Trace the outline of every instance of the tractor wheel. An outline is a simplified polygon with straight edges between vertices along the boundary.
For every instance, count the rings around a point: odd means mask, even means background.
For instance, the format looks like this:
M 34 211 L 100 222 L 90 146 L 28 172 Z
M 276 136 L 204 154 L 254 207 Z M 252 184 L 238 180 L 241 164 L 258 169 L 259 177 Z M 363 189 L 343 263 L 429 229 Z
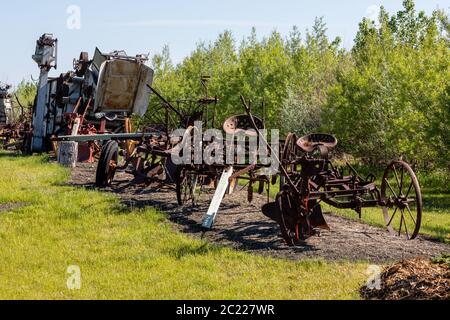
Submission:
M 116 170 L 118 162 L 118 142 L 110 140 L 102 148 L 101 154 L 99 160 L 96 172 L 96 186 L 99 188 L 103 188 L 108 186 L 112 184 Z

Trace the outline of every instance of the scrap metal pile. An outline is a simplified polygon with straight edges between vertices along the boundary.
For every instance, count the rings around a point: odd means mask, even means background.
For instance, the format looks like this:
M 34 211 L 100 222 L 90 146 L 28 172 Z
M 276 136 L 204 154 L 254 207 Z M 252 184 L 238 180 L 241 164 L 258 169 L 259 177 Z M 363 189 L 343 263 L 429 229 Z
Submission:
M 254 186 L 260 194 L 267 192 L 267 203 L 261 211 L 279 224 L 284 242 L 293 246 L 329 227 L 322 214 L 321 204 L 325 203 L 335 207 L 353 209 L 361 216 L 363 207 L 381 207 L 387 228 L 393 234 L 413 239 L 418 235 L 422 214 L 422 198 L 419 184 L 413 169 L 405 162 L 400 160 L 391 162 L 386 169 L 379 186 L 373 173 L 362 178 L 349 163 L 343 168 L 336 168 L 332 160 L 332 152 L 339 142 L 334 136 L 327 134 L 312 134 L 299 138 L 292 132 L 278 142 L 279 148 L 274 148 L 263 133 L 265 126 L 264 120 L 254 116 L 248 103 L 241 97 L 245 115 L 232 115 L 223 123 L 221 132 L 228 137 L 222 143 L 205 135 L 195 123 L 199 122 L 208 129 L 216 129 L 215 118 L 218 98 L 208 96 L 207 77 L 200 78 L 206 93 L 204 97 L 170 102 L 152 88 L 153 70 L 146 65 L 146 56 L 128 57 L 122 51 L 104 55 L 97 48 L 92 61 L 85 52 L 74 62 L 74 70 L 55 78 L 48 78 L 49 69 L 56 67 L 56 39 L 47 33 L 38 40 L 34 58 L 41 70 L 39 90 L 34 111 L 31 150 L 40 152 L 51 147 L 58 149 L 65 143 L 73 143 L 79 161 L 94 161 L 95 157 L 99 158 L 96 174 L 96 187 L 103 187 L 113 184 L 116 171 L 121 170 L 134 174 L 131 182 L 147 187 L 155 183 L 174 184 L 179 205 L 195 204 L 195 199 L 207 188 L 215 190 L 209 209 L 205 214 L 202 226 L 206 230 L 213 228 L 223 198 L 234 191 L 240 180 L 246 180 L 249 202 L 253 201 Z M 147 113 L 150 96 L 158 98 L 162 107 L 149 113 L 161 115 L 162 120 L 152 123 L 141 131 L 133 133 L 130 120 L 131 115 L 142 116 Z M 212 150 L 217 161 L 211 162 L 196 158 L 195 149 L 203 155 Z M 263 161 L 259 154 L 269 155 L 277 164 L 275 172 L 266 170 L 273 165 Z M 270 188 L 276 185 L 280 188 L 274 202 L 270 202 Z M 230 150 L 241 155 L 224 161 Z M 254 140 L 259 147 L 256 151 L 249 147 L 249 140 Z M 187 162 L 175 163 L 174 156 L 183 157 Z M 173 135 L 178 129 L 184 129 L 182 136 Z M 180 107 L 183 103 L 188 105 L 188 109 Z
M 17 108 L 13 105 L 12 96 L 9 92 L 10 85 L 0 83 L 0 141 L 3 149 L 11 149 L 22 150 L 26 149 L 26 138 L 29 134 L 31 130 L 30 121 L 30 115 L 20 103 L 16 96 L 16 100 L 20 108 L 20 113 Z
M 40 69 L 40 75 L 36 102 L 33 112 L 33 132 L 30 152 L 42 152 L 57 149 L 51 139 L 60 135 L 88 135 L 100 133 L 131 132 L 130 116 L 134 115 L 143 116 L 147 110 L 150 90 L 145 85 L 151 85 L 153 79 L 153 70 L 144 64 L 147 60 L 146 55 L 128 56 L 122 51 L 116 51 L 106 55 L 96 48 L 93 58 L 89 59 L 88 52 L 81 52 L 78 59 L 74 60 L 74 69 L 51 79 L 48 75 L 50 70 L 57 67 L 57 40 L 50 34 L 45 34 L 37 40 L 36 49 L 33 59 L 38 65 Z M 78 161 L 94 162 L 94 158 L 99 155 L 101 147 L 96 141 L 89 141 L 78 144 Z
M 377 300 L 437 300 L 450 300 L 450 265 L 448 261 L 439 263 L 430 261 L 422 258 L 411 260 L 403 261 L 387 267 L 385 269 L 381 275 L 380 283 L 380 287 L 371 289 L 365 286 L 361 289 L 361 294 L 363 298 Z

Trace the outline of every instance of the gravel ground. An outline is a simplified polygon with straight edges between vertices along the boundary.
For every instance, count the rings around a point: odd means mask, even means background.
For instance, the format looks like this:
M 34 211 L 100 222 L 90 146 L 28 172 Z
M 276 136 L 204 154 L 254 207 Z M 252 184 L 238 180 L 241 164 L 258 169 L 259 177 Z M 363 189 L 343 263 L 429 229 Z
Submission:
M 167 213 L 177 229 L 196 237 L 203 237 L 211 242 L 258 254 L 291 259 L 316 258 L 322 258 L 326 260 L 337 260 L 368 261 L 372 263 L 385 263 L 418 257 L 434 257 L 441 254 L 450 252 L 450 245 L 421 236 L 414 240 L 410 241 L 390 235 L 387 230 L 344 218 L 328 213 L 324 215 L 331 230 L 322 232 L 320 236 L 315 236 L 308 239 L 298 247 L 290 248 L 284 244 L 277 224 L 262 214 L 260 208 L 266 202 L 266 197 L 255 194 L 252 204 L 247 203 L 247 193 L 242 191 L 226 197 L 222 204 L 213 230 L 204 234 L 200 227 L 203 216 L 206 212 L 213 193 L 202 194 L 195 208 L 190 205 L 181 207 L 177 204 L 174 186 L 153 185 L 146 188 L 129 184 L 133 176 L 120 172 L 116 176 L 113 186 L 104 190 L 113 193 L 119 197 L 123 203 L 131 207 L 154 206 Z M 71 184 L 77 186 L 92 187 L 95 180 L 95 165 L 80 164 L 72 172 Z

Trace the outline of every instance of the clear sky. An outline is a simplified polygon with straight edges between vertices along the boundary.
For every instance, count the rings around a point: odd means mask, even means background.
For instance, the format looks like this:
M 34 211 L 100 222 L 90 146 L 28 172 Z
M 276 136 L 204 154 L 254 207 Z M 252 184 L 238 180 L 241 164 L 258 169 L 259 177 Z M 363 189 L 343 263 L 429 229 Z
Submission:
M 179 62 L 193 50 L 197 42 L 201 40 L 209 41 L 215 39 L 219 33 L 226 29 L 231 30 L 238 41 L 250 33 L 252 26 L 256 27 L 258 36 L 265 36 L 275 29 L 287 36 L 294 24 L 302 31 L 312 26 L 315 16 L 324 16 L 330 37 L 340 36 L 346 49 L 351 47 L 360 21 L 365 16 L 373 16 L 376 12 L 375 7 L 382 5 L 393 14 L 401 8 L 402 0 L 316 0 L 312 1 L 294 0 L 155 0 L 142 1 L 136 0 L 117 1 L 92 0 L 41 0 L 37 1 L 9 0 L 1 3 L 1 11 L 0 80 L 15 85 L 22 79 L 37 78 L 38 68 L 31 58 L 37 38 L 45 32 L 54 34 L 59 40 L 58 70 L 51 73 L 55 75 L 72 69 L 72 61 L 82 51 L 88 51 L 91 56 L 97 46 L 104 52 L 123 49 L 130 55 L 141 53 L 157 53 L 167 43 L 170 47 L 172 59 L 175 63 Z M 450 0 L 416 0 L 416 7 L 429 13 L 436 8 L 444 9 L 449 12 Z M 77 21 L 72 19 L 77 13 L 72 6 L 80 9 L 80 28 L 72 28 L 77 25 Z M 68 29 L 68 19 L 72 27 Z

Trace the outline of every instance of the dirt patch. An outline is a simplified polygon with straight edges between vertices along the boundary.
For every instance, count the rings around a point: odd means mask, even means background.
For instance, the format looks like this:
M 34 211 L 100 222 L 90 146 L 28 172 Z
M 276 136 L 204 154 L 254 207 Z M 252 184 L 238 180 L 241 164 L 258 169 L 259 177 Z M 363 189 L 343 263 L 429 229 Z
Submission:
M 214 229 L 204 234 L 200 228 L 203 216 L 207 210 L 213 194 L 202 194 L 196 207 L 188 206 L 178 207 L 174 186 L 154 185 L 144 188 L 130 184 L 132 176 L 125 173 L 118 173 L 114 185 L 106 190 L 118 195 L 123 203 L 131 207 L 153 206 L 167 213 L 170 219 L 180 231 L 191 234 L 196 237 L 203 237 L 211 242 L 259 254 L 292 259 L 315 258 L 323 258 L 327 260 L 348 260 L 357 261 L 362 260 L 374 263 L 384 263 L 414 258 L 420 256 L 429 258 L 450 252 L 450 245 L 428 239 L 422 236 L 410 241 L 390 235 L 385 229 L 375 227 L 328 213 L 325 217 L 332 231 L 323 231 L 320 236 L 314 236 L 307 240 L 300 246 L 293 248 L 284 244 L 277 224 L 261 213 L 261 206 L 266 203 L 266 198 L 255 194 L 253 203 L 248 204 L 246 192 L 236 192 L 232 195 L 226 197 L 221 206 Z M 86 187 L 93 187 L 95 179 L 95 165 L 80 164 L 77 168 L 73 170 L 71 184 Z
M 450 300 L 450 265 L 447 263 L 433 263 L 428 260 L 419 258 L 412 260 L 397 263 L 386 268 L 381 275 L 379 286 L 372 289 L 365 286 L 361 289 L 361 296 L 366 299 L 379 300 L 402 300 L 406 299 L 413 300 L 421 299 L 432 300 Z
M 9 202 L 10 203 L 0 204 L 0 213 L 10 211 L 19 208 L 23 207 L 27 204 L 23 203 L 19 203 Z

